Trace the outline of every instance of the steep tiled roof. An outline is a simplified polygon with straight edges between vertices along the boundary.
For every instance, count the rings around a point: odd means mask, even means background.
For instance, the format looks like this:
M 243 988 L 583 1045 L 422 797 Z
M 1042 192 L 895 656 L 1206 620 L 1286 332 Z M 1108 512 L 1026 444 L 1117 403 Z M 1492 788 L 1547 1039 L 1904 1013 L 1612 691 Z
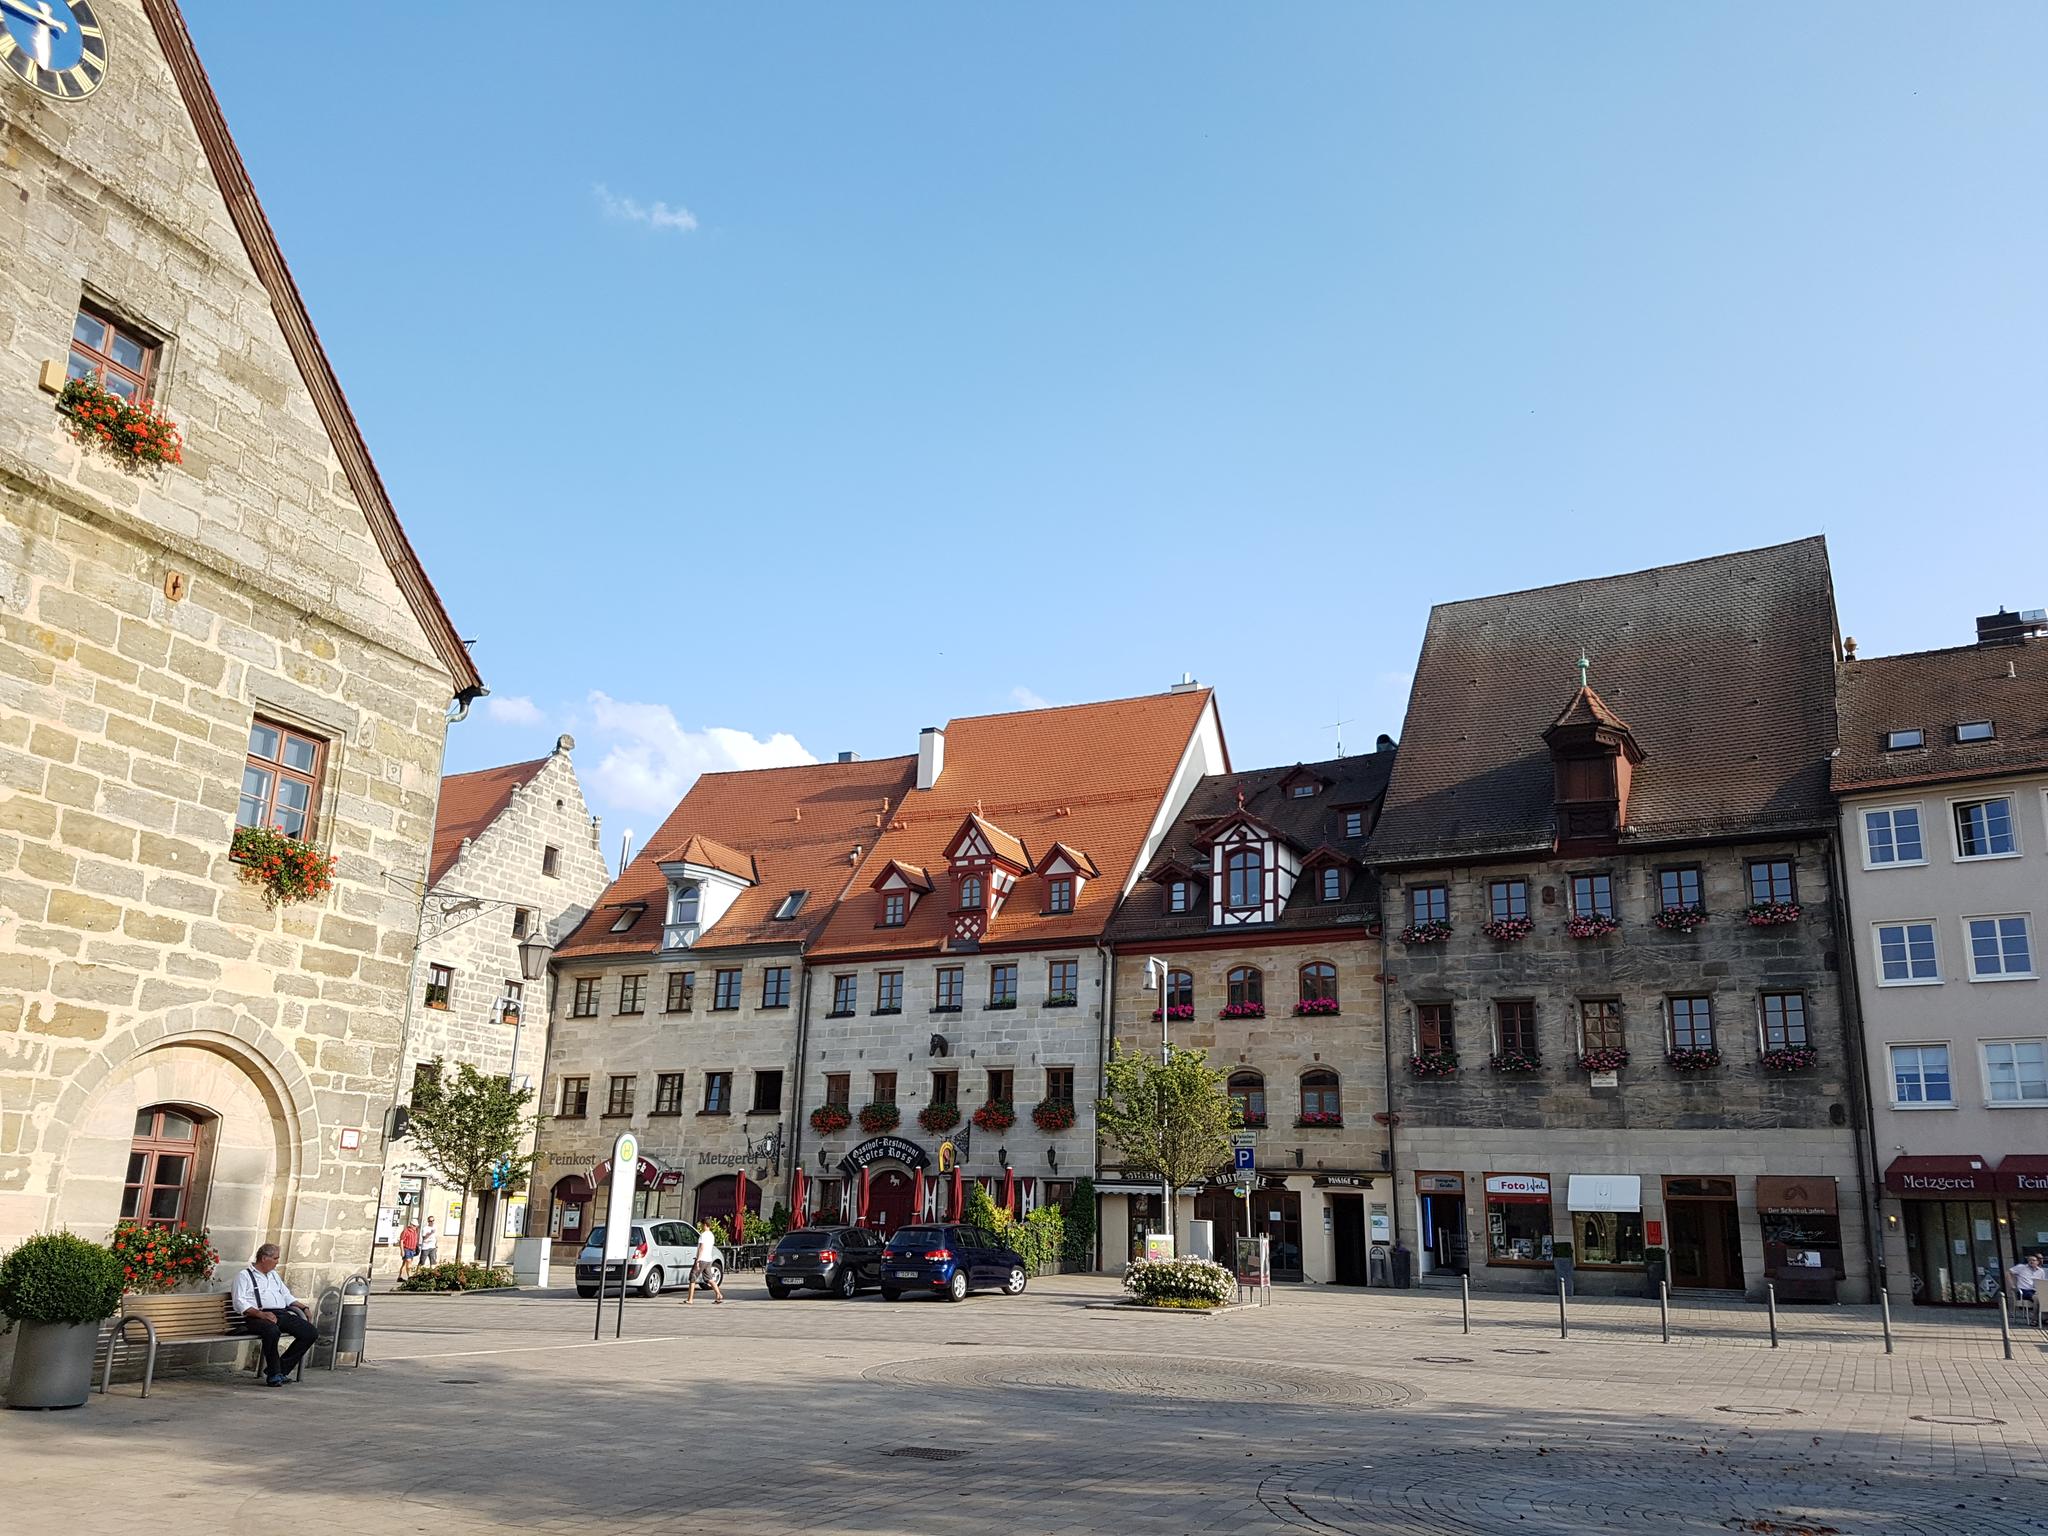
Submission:
M 1410 860 L 1548 849 L 1554 842 L 1553 767 L 1542 733 L 1574 686 L 1582 646 L 1608 712 L 1625 719 L 1648 760 L 1634 774 L 1623 842 L 1654 842 L 1825 825 L 1830 818 L 1827 758 L 1834 744 L 1835 620 L 1825 542 L 1817 538 L 1621 575 L 1436 606 L 1432 611 L 1412 687 L 1399 758 L 1373 845 L 1375 859 Z
M 1844 662 L 1838 679 L 1841 747 L 1834 764 L 1833 783 L 1838 792 L 2048 769 L 2048 637 L 2014 643 L 1965 647 Z M 1988 742 L 1958 743 L 1954 737 L 1957 723 L 1990 720 L 1997 735 Z M 1925 747 L 1891 752 L 1884 749 L 1887 732 L 1916 728 L 1924 731 Z
M 1582 685 L 1574 694 L 1568 704 L 1551 723 L 1552 729 L 1576 726 L 1600 726 L 1626 733 L 1631 729 L 1591 687 Z
M 976 812 L 1030 849 L 1061 841 L 1091 857 L 1102 876 L 1085 882 L 1070 913 L 1045 914 L 1044 876 L 1024 875 L 988 932 L 984 948 L 1089 941 L 1101 934 L 1188 744 L 1211 700 L 1211 690 L 1196 689 L 1115 701 L 953 720 L 946 728 L 943 770 L 934 788 L 910 793 L 875 854 L 935 871 L 939 889 L 916 904 L 904 928 L 879 930 L 876 898 L 848 900 L 837 909 L 814 945 L 812 953 L 937 952 L 949 930 L 947 917 L 958 888 L 945 873 L 944 851 L 969 814 Z
M 1243 812 L 1270 828 L 1305 859 L 1322 849 L 1353 861 L 1362 859 L 1370 843 L 1373 809 L 1385 792 L 1397 753 L 1391 749 L 1307 765 L 1329 782 L 1329 787 L 1309 799 L 1289 798 L 1281 788 L 1301 764 L 1206 776 L 1194 792 L 1146 875 L 1159 875 L 1169 864 L 1204 877 L 1210 872 L 1209 841 L 1216 829 L 1239 814 L 1238 792 L 1244 792 Z M 1235 930 L 1247 944 L 1257 943 L 1257 934 L 1362 923 L 1377 912 L 1376 890 L 1370 875 L 1359 869 L 1352 876 L 1344 902 L 1333 905 L 1316 900 L 1315 882 L 1304 875 L 1279 923 Z M 1141 879 L 1120 908 L 1109 933 L 1114 943 L 1211 933 L 1205 898 L 1192 913 L 1170 913 L 1166 887 L 1153 878 Z M 1343 810 L 1363 807 L 1367 837 L 1345 838 Z
M 658 865 L 694 842 L 700 853 L 721 847 L 757 880 L 698 941 L 699 947 L 809 939 L 829 916 L 833 903 L 860 869 L 851 856 L 856 846 L 864 850 L 862 864 L 873 858 L 885 799 L 893 810 L 915 780 L 915 757 L 906 757 L 703 774 L 619 879 L 608 888 L 582 926 L 557 951 L 563 957 L 656 952 L 660 947 L 667 906 L 667 884 Z M 771 915 L 791 890 L 811 892 L 795 918 L 777 921 Z M 622 907 L 645 902 L 645 909 L 624 933 L 609 932 Z
M 531 781 L 550 759 L 545 758 L 443 777 L 430 860 L 429 884 L 437 884 L 454 864 L 464 839 L 478 838 L 507 806 L 513 790 Z
M 756 879 L 757 873 L 753 859 L 746 854 L 731 848 L 716 840 L 699 834 L 692 834 L 680 845 L 661 858 L 660 863 L 685 864 L 718 870 L 750 882 Z

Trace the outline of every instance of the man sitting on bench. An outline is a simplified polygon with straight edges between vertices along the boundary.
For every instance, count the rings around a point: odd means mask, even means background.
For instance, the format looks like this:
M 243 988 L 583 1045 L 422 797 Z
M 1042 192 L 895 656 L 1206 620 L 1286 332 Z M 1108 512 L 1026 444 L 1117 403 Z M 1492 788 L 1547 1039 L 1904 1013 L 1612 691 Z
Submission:
M 261 1340 L 265 1384 L 272 1387 L 284 1385 L 317 1339 L 317 1329 L 302 1304 L 275 1272 L 281 1254 L 278 1245 L 266 1243 L 258 1249 L 253 1265 L 242 1270 L 233 1283 L 231 1308 Z M 278 1348 L 281 1333 L 291 1333 L 293 1341 L 280 1360 Z

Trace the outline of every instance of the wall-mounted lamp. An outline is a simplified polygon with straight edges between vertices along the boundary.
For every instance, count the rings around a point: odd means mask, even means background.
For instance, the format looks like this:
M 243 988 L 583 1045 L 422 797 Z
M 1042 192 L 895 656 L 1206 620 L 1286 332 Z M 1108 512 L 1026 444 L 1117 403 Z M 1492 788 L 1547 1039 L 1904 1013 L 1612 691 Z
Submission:
M 998 1161 L 1000 1165 L 1006 1167 L 1010 1166 L 1006 1146 L 999 1146 L 998 1153 Z
M 1058 1157 L 1056 1148 L 1048 1148 L 1047 1153 L 1048 1166 L 1056 1173 L 1058 1170 Z

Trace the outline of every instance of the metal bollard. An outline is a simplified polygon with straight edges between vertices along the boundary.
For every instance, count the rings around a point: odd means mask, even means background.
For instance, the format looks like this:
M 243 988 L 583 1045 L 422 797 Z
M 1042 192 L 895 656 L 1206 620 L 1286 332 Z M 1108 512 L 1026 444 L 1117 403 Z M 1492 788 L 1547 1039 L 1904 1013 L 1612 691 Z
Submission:
M 1670 1340 L 1669 1301 L 1669 1281 L 1660 1281 L 1659 1301 L 1662 1342 L 1669 1344 Z
M 1558 1285 L 1558 1295 L 1560 1334 L 1560 1339 L 1569 1338 L 1568 1327 L 1566 1293 L 1566 1281 L 1559 1276 Z
M 1770 1346 L 1774 1349 L 1779 1347 L 1779 1340 L 1775 1284 L 1767 1282 L 1766 1287 L 1770 1337 Z
M 1881 1317 L 1885 1353 L 1889 1355 L 1894 1353 L 1894 1347 L 1891 1326 L 1891 1318 L 1888 1287 L 1880 1287 Z
M 1464 1334 L 1469 1335 L 1471 1331 L 1470 1312 L 1470 1289 L 1469 1274 L 1461 1275 L 1461 1305 L 1463 1330 Z
M 1999 1322 L 2004 1358 L 2009 1361 L 2014 1358 L 2007 1297 L 2002 1290 L 1999 1297 Z

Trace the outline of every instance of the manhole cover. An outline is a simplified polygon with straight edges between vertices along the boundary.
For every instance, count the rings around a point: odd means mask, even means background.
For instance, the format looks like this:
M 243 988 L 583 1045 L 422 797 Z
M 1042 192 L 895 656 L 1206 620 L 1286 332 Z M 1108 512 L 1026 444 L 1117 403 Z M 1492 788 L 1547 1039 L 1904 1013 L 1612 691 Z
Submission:
M 480 1384 L 480 1379 L 472 1378 L 440 1378 L 441 1384 L 456 1385 L 471 1385 Z
M 1752 1405 L 1717 1405 L 1714 1411 L 1726 1414 L 1751 1417 L 1794 1416 L 1802 1415 L 1803 1410 L 1787 1407 Z
M 1996 1417 L 1976 1415 L 1931 1415 L 1918 1414 L 1909 1416 L 1913 1421 L 1941 1425 L 1967 1427 L 1987 1427 L 2004 1425 L 2007 1421 Z
M 1546 1355 L 1552 1352 L 1548 1349 L 1528 1347 L 1498 1347 L 1493 1352 L 1507 1355 L 1528 1356 Z
M 938 1462 L 945 1462 L 960 1459 L 969 1454 L 963 1450 L 920 1446 L 905 1446 L 883 1451 L 883 1457 Z
M 868 1380 L 930 1388 L 1018 1390 L 1104 1394 L 1130 1399 L 1151 1399 L 1161 1405 L 1213 1405 L 1232 1408 L 1287 1405 L 1384 1407 L 1409 1402 L 1412 1393 L 1399 1385 L 1343 1372 L 1258 1361 L 1237 1361 L 1145 1354 L 1100 1353 L 1052 1354 L 983 1351 L 971 1359 L 950 1355 L 871 1367 L 865 1374 Z
M 1473 1363 L 1472 1357 L 1426 1355 L 1413 1358 L 1420 1363 L 1444 1364 L 1463 1363 Z

